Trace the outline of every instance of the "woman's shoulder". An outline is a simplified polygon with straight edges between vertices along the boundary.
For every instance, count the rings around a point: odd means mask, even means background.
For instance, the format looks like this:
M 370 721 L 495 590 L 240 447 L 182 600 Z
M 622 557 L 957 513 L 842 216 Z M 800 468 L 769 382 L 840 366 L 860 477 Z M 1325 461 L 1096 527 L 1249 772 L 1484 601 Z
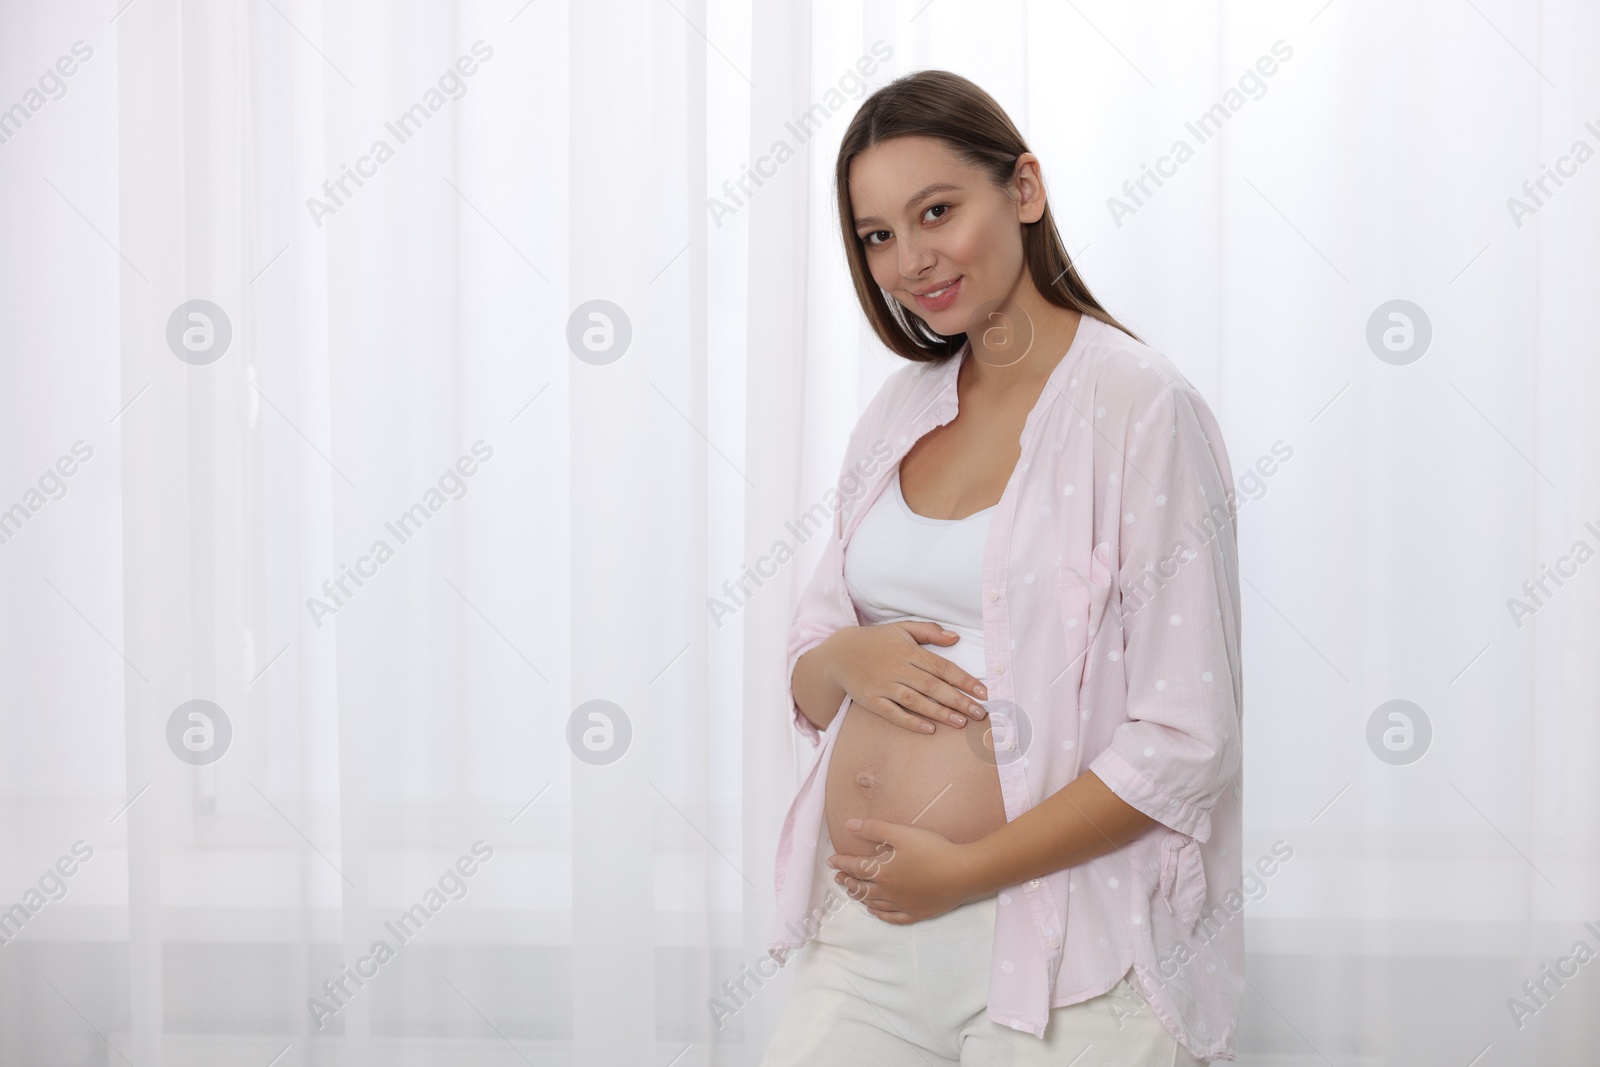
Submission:
M 1080 392 L 1063 417 L 1080 422 L 1093 418 L 1095 430 L 1087 439 L 1098 466 L 1110 472 L 1127 463 L 1155 463 L 1164 458 L 1177 462 L 1179 456 L 1192 458 L 1201 447 L 1210 449 L 1220 471 L 1230 471 L 1220 423 L 1205 397 L 1170 357 L 1107 323 L 1096 335 L 1073 374 Z M 1156 469 L 1147 465 L 1140 484 L 1149 485 Z
M 939 387 L 940 372 L 948 367 L 946 361 L 924 362 L 905 360 L 903 365 L 896 368 L 885 378 L 862 412 L 859 421 L 859 426 L 886 429 L 896 422 L 912 416 L 930 401 Z
M 1069 390 L 1092 399 L 1098 413 L 1103 407 L 1105 414 L 1101 418 L 1120 421 L 1160 407 L 1176 405 L 1209 411 L 1204 397 L 1172 359 L 1154 347 L 1133 337 L 1112 324 L 1101 322 L 1070 377 L 1077 382 Z
M 927 406 L 937 387 L 930 377 L 942 364 L 906 361 L 889 373 L 859 412 L 847 440 L 840 478 L 849 474 L 850 470 L 881 462 L 892 452 L 894 439 L 903 434 L 917 413 Z

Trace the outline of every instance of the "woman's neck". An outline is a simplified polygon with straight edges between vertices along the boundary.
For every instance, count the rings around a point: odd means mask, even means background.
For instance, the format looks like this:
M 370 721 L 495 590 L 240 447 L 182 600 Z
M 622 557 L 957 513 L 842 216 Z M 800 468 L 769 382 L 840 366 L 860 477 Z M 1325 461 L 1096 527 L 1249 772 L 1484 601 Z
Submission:
M 1020 391 L 1036 394 L 1071 346 L 1082 317 L 1081 313 L 1044 302 L 1041 297 L 1038 302 L 1042 307 L 1019 309 L 1027 316 L 1021 320 L 1032 325 L 1032 338 L 1008 337 L 1009 345 L 984 345 L 979 330 L 968 333 L 971 350 L 961 369 L 961 384 L 969 392 L 974 390 L 986 396 L 1002 397 Z M 1019 358 L 1014 346 L 1019 340 L 1027 344 L 1027 353 Z

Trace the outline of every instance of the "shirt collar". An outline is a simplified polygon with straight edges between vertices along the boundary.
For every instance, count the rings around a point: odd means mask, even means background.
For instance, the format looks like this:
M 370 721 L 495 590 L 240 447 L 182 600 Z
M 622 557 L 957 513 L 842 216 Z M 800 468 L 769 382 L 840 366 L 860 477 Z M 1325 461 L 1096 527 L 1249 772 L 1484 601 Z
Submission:
M 1052 370 L 1036 403 L 1027 416 L 1019 441 L 1025 443 L 1030 436 L 1030 432 L 1055 400 L 1066 392 L 1066 384 L 1080 358 L 1089 337 L 1104 326 L 1102 321 L 1084 313 L 1067 351 Z M 956 354 L 935 365 L 930 373 L 932 395 L 924 407 L 934 409 L 937 425 L 953 420 L 959 409 L 958 376 L 962 362 L 971 355 L 971 345 L 969 337 Z

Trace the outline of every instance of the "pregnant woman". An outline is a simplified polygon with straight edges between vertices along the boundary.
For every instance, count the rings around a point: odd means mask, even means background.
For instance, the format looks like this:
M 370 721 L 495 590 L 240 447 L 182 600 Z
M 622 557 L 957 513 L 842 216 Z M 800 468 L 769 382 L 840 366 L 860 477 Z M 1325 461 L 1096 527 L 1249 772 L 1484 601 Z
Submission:
M 797 607 L 788 653 L 795 726 L 817 749 L 779 837 L 773 957 L 781 966 L 797 951 L 793 989 L 767 1050 L 763 1067 L 928 1064 L 1171 1067 L 1234 1057 L 1243 983 L 1239 606 L 1233 496 L 1221 434 L 1205 402 L 1171 362 L 1123 328 L 1096 302 L 1071 265 L 1049 213 L 1040 165 L 999 105 L 970 81 L 940 70 L 901 78 L 866 99 L 843 138 L 836 169 L 841 226 L 857 295 L 880 340 L 911 363 L 891 375 L 863 413 L 848 445 L 829 544 Z

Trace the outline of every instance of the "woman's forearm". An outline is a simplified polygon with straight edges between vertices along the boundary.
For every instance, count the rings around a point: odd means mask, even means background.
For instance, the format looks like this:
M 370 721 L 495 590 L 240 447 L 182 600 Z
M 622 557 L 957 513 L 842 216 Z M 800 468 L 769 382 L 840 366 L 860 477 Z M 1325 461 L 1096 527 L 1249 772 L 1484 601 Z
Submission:
M 829 657 L 832 651 L 831 636 L 801 656 L 796 662 L 792 679 L 792 690 L 795 701 L 806 718 L 820 730 L 825 731 L 837 714 L 848 692 L 829 677 Z
M 1120 798 L 1095 773 L 1087 771 L 1029 810 L 969 846 L 971 897 L 986 896 L 1005 888 L 1085 862 L 1106 853 L 1138 836 L 1158 823 Z

